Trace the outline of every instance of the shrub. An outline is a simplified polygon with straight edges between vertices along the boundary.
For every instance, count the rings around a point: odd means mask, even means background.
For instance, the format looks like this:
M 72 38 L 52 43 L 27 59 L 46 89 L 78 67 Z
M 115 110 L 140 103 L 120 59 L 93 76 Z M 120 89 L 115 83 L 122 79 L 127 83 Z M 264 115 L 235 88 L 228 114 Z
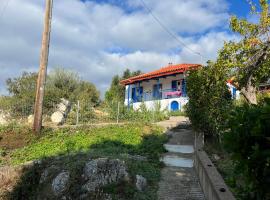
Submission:
M 226 84 L 226 77 L 223 72 L 213 65 L 209 64 L 209 66 L 200 69 L 196 71 L 192 71 L 187 78 L 187 91 L 189 98 L 189 102 L 187 105 L 187 114 L 195 128 L 196 129 L 203 132 L 208 135 L 214 136 L 218 136 L 224 131 L 226 124 L 228 112 L 231 108 L 232 102 L 230 93 L 228 88 Z
M 250 105 L 246 104 L 236 107 L 234 111 L 231 113 L 229 121 L 229 131 L 224 135 L 225 139 L 225 146 L 228 151 L 232 153 L 232 157 L 236 165 L 235 171 L 236 177 L 235 177 L 239 195 L 241 199 L 269 199 L 270 197 L 269 187 L 270 183 L 270 99 L 267 99 L 259 105 Z M 243 183 L 238 183 L 240 179 Z

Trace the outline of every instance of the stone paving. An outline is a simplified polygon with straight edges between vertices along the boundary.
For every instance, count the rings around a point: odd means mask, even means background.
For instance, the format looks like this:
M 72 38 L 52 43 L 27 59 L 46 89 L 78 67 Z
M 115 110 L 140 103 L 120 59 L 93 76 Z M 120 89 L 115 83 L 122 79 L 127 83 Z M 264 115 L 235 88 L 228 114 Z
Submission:
M 167 133 L 170 138 L 167 144 L 163 145 L 168 152 L 163 155 L 161 159 L 165 165 L 161 173 L 161 179 L 159 184 L 158 197 L 159 200 L 203 200 L 205 199 L 198 180 L 197 176 L 193 167 L 194 159 L 194 135 L 193 131 L 189 127 L 190 125 L 188 119 L 183 117 L 175 117 L 168 120 L 158 124 L 168 129 Z

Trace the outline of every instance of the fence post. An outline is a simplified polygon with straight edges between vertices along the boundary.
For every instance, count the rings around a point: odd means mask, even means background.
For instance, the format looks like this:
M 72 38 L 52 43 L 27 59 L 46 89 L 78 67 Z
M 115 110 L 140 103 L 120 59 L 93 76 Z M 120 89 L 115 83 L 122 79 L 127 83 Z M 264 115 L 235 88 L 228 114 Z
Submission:
M 79 114 L 80 106 L 80 102 L 78 99 L 77 103 L 77 107 L 76 118 L 76 125 L 80 124 L 79 123 Z
M 117 115 L 117 125 L 119 123 L 119 119 L 120 107 L 120 102 L 118 102 Z

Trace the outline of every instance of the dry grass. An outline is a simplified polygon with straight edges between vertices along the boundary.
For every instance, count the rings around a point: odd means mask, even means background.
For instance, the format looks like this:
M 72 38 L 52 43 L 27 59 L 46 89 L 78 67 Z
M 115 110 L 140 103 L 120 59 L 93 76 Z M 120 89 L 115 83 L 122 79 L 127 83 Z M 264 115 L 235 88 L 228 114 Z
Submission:
M 22 167 L 14 167 L 6 166 L 0 168 L 0 200 L 5 199 L 4 195 L 8 192 L 11 192 L 16 185 L 18 180 L 20 179 L 22 171 Z

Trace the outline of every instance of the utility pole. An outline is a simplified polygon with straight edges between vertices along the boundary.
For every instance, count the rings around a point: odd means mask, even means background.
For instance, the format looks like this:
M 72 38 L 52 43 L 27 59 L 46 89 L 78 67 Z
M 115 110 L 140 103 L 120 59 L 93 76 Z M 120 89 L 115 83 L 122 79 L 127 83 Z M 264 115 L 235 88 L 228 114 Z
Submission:
M 40 59 L 40 66 L 37 83 L 36 95 L 34 111 L 34 119 L 33 128 L 34 132 L 39 133 L 40 133 L 42 126 L 43 101 L 44 95 L 45 86 L 47 70 L 48 61 L 49 49 L 50 38 L 51 26 L 52 14 L 53 0 L 46 0 L 45 18 L 43 35 L 42 38 L 42 43 Z

